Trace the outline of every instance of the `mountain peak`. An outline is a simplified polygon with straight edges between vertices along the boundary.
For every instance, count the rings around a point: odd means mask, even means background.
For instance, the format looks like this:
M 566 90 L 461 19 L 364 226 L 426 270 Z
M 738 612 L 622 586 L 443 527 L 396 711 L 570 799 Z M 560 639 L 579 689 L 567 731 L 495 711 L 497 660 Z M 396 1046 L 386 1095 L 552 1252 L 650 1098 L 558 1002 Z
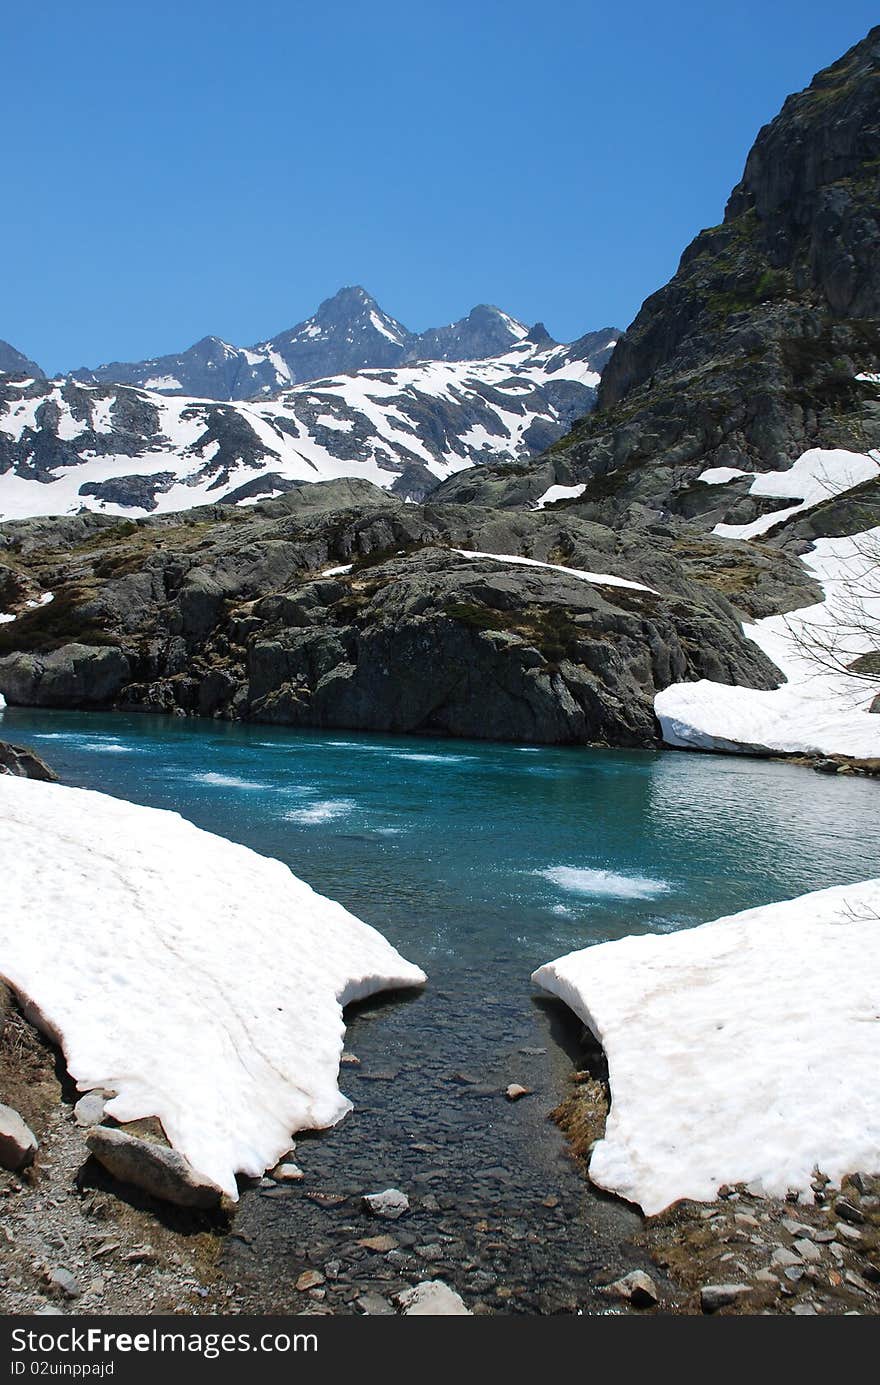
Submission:
M 473 361 L 505 355 L 519 345 L 551 345 L 546 332 L 537 339 L 525 325 L 492 303 L 478 303 L 460 320 L 416 334 L 385 311 L 361 284 L 348 284 L 323 300 L 311 316 L 291 327 L 249 347 L 233 345 L 218 336 L 206 336 L 184 351 L 136 362 L 113 362 L 72 372 L 72 377 L 90 383 L 118 383 L 141 386 L 163 393 L 224 400 L 267 398 L 300 382 L 326 379 L 364 369 L 388 369 L 416 361 Z M 21 365 L 4 368 L 22 370 Z
M 356 313 L 361 312 L 365 309 L 373 308 L 378 310 L 379 306 L 376 300 L 361 285 L 342 286 L 334 295 L 322 301 L 313 317 L 318 318 L 331 314 L 336 315 L 341 311 Z

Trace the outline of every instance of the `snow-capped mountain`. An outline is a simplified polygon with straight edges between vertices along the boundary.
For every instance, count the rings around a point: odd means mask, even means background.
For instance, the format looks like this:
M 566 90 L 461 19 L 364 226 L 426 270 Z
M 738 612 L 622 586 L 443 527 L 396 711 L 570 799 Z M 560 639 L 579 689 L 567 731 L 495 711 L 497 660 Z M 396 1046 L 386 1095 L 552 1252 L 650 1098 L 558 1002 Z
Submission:
M 211 335 L 182 352 L 133 363 L 114 363 L 72 371 L 72 378 L 88 384 L 124 383 L 167 394 L 222 400 L 240 400 L 269 396 L 298 383 L 367 368 L 387 368 L 424 360 L 476 360 L 499 355 L 527 338 L 528 328 L 494 306 L 478 305 L 463 320 L 415 334 L 384 311 L 362 287 L 346 287 L 322 303 L 315 314 L 294 327 L 245 349 Z
M 385 369 L 369 369 L 296 385 L 266 400 L 223 402 L 116 384 L 0 375 L 0 519 L 77 512 L 81 507 L 132 517 L 184 509 L 210 502 L 240 504 L 275 495 L 302 483 L 351 476 L 364 478 L 407 498 L 420 499 L 446 476 L 479 462 L 525 462 L 565 434 L 574 420 L 592 409 L 600 370 L 617 334 L 607 329 L 566 346 L 554 344 L 542 331 L 525 334 L 501 354 L 480 361 L 426 361 Z M 456 323 L 457 334 L 436 343 L 450 350 L 466 339 L 464 325 Z

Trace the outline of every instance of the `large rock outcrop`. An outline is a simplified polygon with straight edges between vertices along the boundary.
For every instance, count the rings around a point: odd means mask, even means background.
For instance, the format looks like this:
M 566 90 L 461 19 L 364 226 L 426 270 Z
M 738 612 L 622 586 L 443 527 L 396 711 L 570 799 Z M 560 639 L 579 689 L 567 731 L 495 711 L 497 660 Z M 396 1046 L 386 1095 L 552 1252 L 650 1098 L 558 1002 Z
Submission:
M 404 504 L 364 482 L 315 484 L 241 513 L 221 506 L 162 519 L 112 524 L 100 517 L 20 522 L 0 527 L 0 555 L 32 589 L 54 591 L 52 603 L 31 606 L 0 630 L 0 688 L 10 703 L 66 707 L 111 706 L 296 724 L 551 742 L 650 745 L 659 741 L 652 697 L 670 682 L 703 677 L 761 687 L 775 686 L 775 670 L 742 634 L 740 618 L 806 600 L 815 591 L 792 561 L 711 539 L 694 543 L 683 526 L 619 532 L 566 513 L 500 513 L 475 507 Z M 562 568 L 608 575 L 611 581 L 587 581 Z M 530 566 L 479 554 L 525 556 Z

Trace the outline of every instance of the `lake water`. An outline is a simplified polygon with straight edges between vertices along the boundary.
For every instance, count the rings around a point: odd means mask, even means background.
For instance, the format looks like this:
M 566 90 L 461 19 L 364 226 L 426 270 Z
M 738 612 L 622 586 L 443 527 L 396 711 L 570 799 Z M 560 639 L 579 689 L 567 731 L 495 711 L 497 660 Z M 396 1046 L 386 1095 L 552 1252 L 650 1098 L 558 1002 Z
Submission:
M 351 1012 L 347 1043 L 362 1065 L 343 1068 L 341 1083 L 356 1109 L 336 1131 L 300 1140 L 297 1157 L 308 1175 L 292 1192 L 247 1192 L 225 1251 L 225 1266 L 251 1305 L 284 1312 L 300 1303 L 291 1282 L 305 1266 L 341 1265 L 320 1306 L 348 1312 L 364 1287 L 388 1295 L 403 1283 L 440 1274 L 493 1311 L 556 1312 L 591 1304 L 594 1273 L 642 1262 L 631 1241 L 640 1224 L 629 1210 L 590 1191 L 547 1114 L 565 1093 L 579 1050 L 579 1027 L 560 1004 L 537 997 L 528 977 L 536 966 L 574 948 L 640 931 L 670 931 L 757 904 L 880 874 L 876 785 L 860 779 L 819 775 L 799 767 L 744 758 L 570 749 L 310 732 L 178 719 L 8 709 L 0 720 L 0 736 L 33 745 L 67 781 L 156 807 L 173 808 L 205 828 L 282 859 L 300 876 L 379 929 L 430 977 L 425 993 L 377 1001 Z M 413 1214 L 390 1229 L 401 1246 L 389 1260 L 356 1246 L 357 1239 L 380 1230 L 359 1211 L 359 1194 L 391 1185 L 405 1189 L 413 1201 Z M 512 1105 L 499 1093 L 510 1082 L 521 1082 L 535 1093 Z

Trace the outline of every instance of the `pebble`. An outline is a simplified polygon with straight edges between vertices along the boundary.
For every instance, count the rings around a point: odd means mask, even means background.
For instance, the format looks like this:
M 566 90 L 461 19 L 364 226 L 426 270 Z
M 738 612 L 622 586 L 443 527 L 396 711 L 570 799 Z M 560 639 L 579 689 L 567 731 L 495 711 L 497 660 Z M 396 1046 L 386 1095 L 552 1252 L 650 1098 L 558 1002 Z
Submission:
M 321 1285 L 326 1281 L 323 1272 L 313 1269 L 302 1271 L 296 1281 L 295 1287 L 297 1291 L 302 1292 L 315 1288 Z
M 98 1126 L 91 1129 L 85 1140 L 91 1153 L 115 1178 L 131 1184 L 160 1199 L 184 1207 L 210 1209 L 219 1206 L 223 1190 L 195 1170 L 178 1152 L 159 1144 L 132 1136 L 121 1130 Z
M 341 1065 L 348 1066 L 360 1066 L 361 1060 L 353 1053 L 347 1051 L 343 1051 L 340 1060 Z
M 747 1284 L 730 1283 L 726 1284 L 706 1285 L 701 1288 L 700 1295 L 701 1307 L 704 1313 L 710 1313 L 737 1302 L 751 1292 L 751 1286 Z
M 105 1241 L 92 1252 L 92 1259 L 98 1259 L 119 1249 L 121 1243 L 117 1241 Z
M 811 1240 L 801 1238 L 793 1242 L 793 1250 L 797 1252 L 804 1261 L 815 1264 L 821 1262 L 822 1254 L 818 1246 Z
M 271 1178 L 277 1183 L 284 1183 L 300 1181 L 306 1176 L 304 1172 L 296 1163 L 286 1162 L 275 1166 L 271 1172 Z
M 505 1090 L 505 1095 L 509 1101 L 515 1101 L 532 1093 L 530 1089 L 518 1083 L 510 1083 Z
M 834 1211 L 837 1217 L 841 1218 L 845 1221 L 853 1224 L 860 1225 L 865 1222 L 865 1217 L 861 1210 L 852 1203 L 847 1200 L 842 1198 L 838 1198 L 834 1205 Z
M 357 1301 L 358 1306 L 365 1315 L 394 1315 L 394 1310 L 388 1299 L 376 1292 L 370 1291 L 360 1295 Z
M 782 1218 L 782 1225 L 791 1235 L 800 1237 L 812 1235 L 812 1228 L 804 1224 L 789 1218 Z
M 422 1282 L 398 1295 L 398 1300 L 404 1315 L 425 1315 L 442 1316 L 471 1314 L 460 1295 L 442 1280 Z
M 362 1238 L 357 1241 L 357 1245 L 379 1254 L 385 1254 L 398 1248 L 399 1242 L 392 1236 L 388 1234 Z
M 605 1296 L 619 1298 L 631 1303 L 636 1307 L 645 1307 L 652 1306 L 658 1302 L 659 1294 L 655 1283 L 644 1271 L 635 1270 L 620 1279 L 600 1288 L 599 1292 Z
M 51 1287 L 59 1291 L 69 1298 L 78 1298 L 82 1291 L 78 1282 L 71 1272 L 63 1268 L 57 1268 L 49 1273 L 48 1280 Z
M 771 1258 L 771 1266 L 782 1268 L 796 1266 L 801 1264 L 801 1260 L 798 1255 L 785 1247 L 779 1246 L 773 1252 Z
M 430 1243 L 414 1247 L 415 1254 L 420 1258 L 427 1261 L 436 1261 L 442 1259 L 443 1255 L 443 1247 L 438 1243 Z
M 860 1242 L 862 1238 L 862 1233 L 857 1227 L 849 1225 L 844 1222 L 836 1224 L 836 1234 L 851 1242 Z
M 378 1193 L 365 1195 L 362 1200 L 365 1209 L 373 1215 L 387 1219 L 396 1220 L 409 1211 L 410 1204 L 406 1194 L 396 1188 L 390 1188 Z

